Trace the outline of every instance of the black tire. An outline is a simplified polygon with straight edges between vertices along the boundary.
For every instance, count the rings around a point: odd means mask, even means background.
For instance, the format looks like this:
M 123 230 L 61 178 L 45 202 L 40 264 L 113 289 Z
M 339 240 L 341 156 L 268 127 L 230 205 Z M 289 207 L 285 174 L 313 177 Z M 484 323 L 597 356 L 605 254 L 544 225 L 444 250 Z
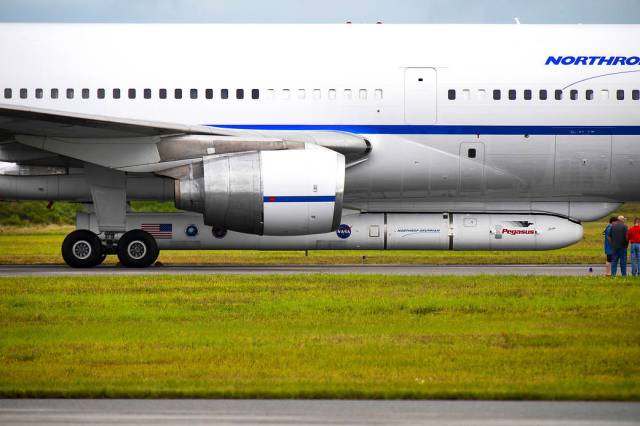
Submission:
M 98 265 L 102 260 L 103 251 L 101 242 L 98 236 L 89 230 L 76 230 L 67 235 L 62 245 L 62 256 L 67 265 L 73 268 L 90 268 Z
M 147 232 L 140 230 L 132 230 L 125 233 L 118 242 L 117 249 L 117 254 L 120 262 L 123 266 L 135 268 L 143 268 L 152 265 L 158 257 L 159 251 L 155 239 Z
M 97 264 L 94 266 L 98 266 L 102 264 L 107 257 L 107 255 L 106 251 L 104 247 L 102 247 L 103 250 L 101 255 L 99 259 L 98 260 Z

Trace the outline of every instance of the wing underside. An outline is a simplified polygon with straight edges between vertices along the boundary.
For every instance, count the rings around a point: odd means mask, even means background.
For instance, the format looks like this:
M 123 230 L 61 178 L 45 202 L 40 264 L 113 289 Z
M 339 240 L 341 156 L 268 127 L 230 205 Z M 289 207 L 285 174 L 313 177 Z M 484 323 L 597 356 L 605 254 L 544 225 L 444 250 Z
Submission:
M 34 165 L 72 166 L 87 163 L 130 172 L 156 172 L 181 165 L 205 155 L 263 150 L 286 149 L 299 149 L 306 143 L 312 143 L 341 152 L 349 159 L 358 159 L 370 151 L 370 144 L 363 137 L 341 132 L 322 131 L 290 132 L 273 132 L 237 129 L 225 129 L 207 126 L 178 124 L 117 118 L 0 104 L 0 161 L 6 161 Z

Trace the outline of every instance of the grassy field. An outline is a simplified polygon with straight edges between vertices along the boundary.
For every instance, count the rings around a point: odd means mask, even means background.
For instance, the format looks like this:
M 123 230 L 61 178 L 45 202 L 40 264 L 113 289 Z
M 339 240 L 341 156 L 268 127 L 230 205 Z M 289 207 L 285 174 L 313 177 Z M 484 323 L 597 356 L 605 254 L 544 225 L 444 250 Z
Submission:
M 259 251 L 163 251 L 159 259 L 162 263 L 169 264 L 346 264 L 361 263 L 364 255 L 367 263 L 386 264 L 390 263 L 407 264 L 517 264 L 540 263 L 569 264 L 603 264 L 602 231 L 606 223 L 605 221 L 585 223 L 585 236 L 582 242 L 571 247 L 559 250 L 547 251 L 480 252 L 420 251 L 309 251 L 308 256 L 302 251 L 287 252 Z M 23 227 L 6 227 L 0 227 L 0 264 L 22 264 L 37 263 L 52 264 L 63 263 L 60 253 L 60 247 L 65 235 L 74 228 L 70 226 Z M 629 218 L 640 215 L 640 204 L 628 204 L 616 214 L 623 214 Z M 116 258 L 112 255 L 106 263 L 116 263 Z
M 631 278 L 614 280 L 602 278 L 508 277 L 265 276 L 259 277 L 157 276 L 136 278 L 116 277 L 0 278 L 0 397 L 250 397 L 381 398 L 598 399 L 640 400 L 640 285 Z

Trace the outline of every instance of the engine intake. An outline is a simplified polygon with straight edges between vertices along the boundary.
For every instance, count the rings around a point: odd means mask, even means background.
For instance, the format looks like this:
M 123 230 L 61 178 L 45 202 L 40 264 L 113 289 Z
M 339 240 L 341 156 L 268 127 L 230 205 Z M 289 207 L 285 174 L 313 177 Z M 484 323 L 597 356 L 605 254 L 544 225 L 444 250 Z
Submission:
M 305 149 L 296 150 L 266 151 L 204 157 L 202 162 L 191 165 L 187 175 L 175 182 L 175 203 L 177 208 L 202 213 L 206 225 L 257 235 L 304 235 L 331 232 L 340 225 L 345 177 L 345 156 L 334 151 L 308 144 Z

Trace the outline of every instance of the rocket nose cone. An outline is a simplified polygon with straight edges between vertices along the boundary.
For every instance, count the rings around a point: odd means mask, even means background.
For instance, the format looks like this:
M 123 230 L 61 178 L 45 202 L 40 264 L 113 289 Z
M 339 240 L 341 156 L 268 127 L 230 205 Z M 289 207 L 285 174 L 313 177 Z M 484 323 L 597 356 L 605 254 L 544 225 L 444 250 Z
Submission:
M 574 244 L 582 240 L 584 234 L 584 230 L 582 225 L 577 223 L 571 223 L 572 227 L 571 229 L 572 235 L 572 243 L 570 244 Z
M 564 218 L 547 216 L 538 218 L 538 223 L 541 230 L 538 240 L 538 249 L 546 250 L 563 248 L 574 244 L 580 241 L 583 237 L 583 227 L 578 223 L 573 222 Z

